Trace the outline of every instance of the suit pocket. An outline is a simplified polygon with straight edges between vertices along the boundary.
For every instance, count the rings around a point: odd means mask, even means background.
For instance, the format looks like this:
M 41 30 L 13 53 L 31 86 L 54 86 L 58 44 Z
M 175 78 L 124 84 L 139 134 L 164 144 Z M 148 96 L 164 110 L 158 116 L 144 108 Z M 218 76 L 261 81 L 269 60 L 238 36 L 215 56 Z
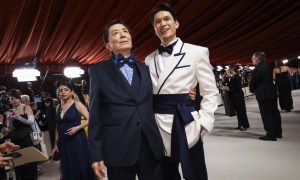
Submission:
M 191 66 L 192 65 L 186 65 L 182 66 L 178 66 L 174 69 L 187 68 Z

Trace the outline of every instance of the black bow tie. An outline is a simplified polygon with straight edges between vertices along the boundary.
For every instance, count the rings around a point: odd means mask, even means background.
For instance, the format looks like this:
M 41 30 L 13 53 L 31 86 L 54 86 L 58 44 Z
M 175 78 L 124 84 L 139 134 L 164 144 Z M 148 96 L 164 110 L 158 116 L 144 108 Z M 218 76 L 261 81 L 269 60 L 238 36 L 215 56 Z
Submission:
M 162 45 L 161 44 L 158 50 L 160 55 L 161 54 L 164 52 L 168 53 L 170 56 L 172 54 L 173 48 L 176 44 L 177 42 L 177 41 L 165 47 Z
M 130 56 L 126 58 L 121 54 L 119 52 L 119 54 L 115 56 L 116 61 L 118 68 L 120 68 L 124 66 L 124 64 L 126 64 L 132 68 L 133 67 L 135 63 L 134 61 L 135 57 L 134 54 L 130 54 Z

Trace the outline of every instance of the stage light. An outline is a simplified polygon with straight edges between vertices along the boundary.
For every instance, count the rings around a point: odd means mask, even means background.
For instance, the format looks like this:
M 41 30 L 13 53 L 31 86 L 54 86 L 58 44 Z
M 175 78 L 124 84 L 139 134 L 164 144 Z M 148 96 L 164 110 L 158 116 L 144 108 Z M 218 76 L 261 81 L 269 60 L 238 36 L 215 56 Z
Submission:
M 22 68 L 15 69 L 13 72 L 13 77 L 16 77 L 19 83 L 20 82 L 33 81 L 37 81 L 37 76 L 39 76 L 41 75 L 40 71 L 37 70 L 36 67 L 37 62 L 36 57 L 34 60 L 30 62 L 25 64 Z
M 84 75 L 84 70 L 83 70 L 79 67 L 66 67 L 64 70 L 64 75 L 69 78 L 73 78 L 80 77 L 83 73 Z
M 30 77 L 34 76 L 34 77 L 36 76 L 40 76 L 40 71 L 39 71 L 35 69 L 29 68 L 24 68 L 22 69 L 15 69 L 13 72 L 13 77 L 25 77 L 32 76 Z
M 281 62 L 284 64 L 285 64 L 289 61 L 286 59 L 285 59 Z
M 18 77 L 17 78 L 18 82 L 24 82 L 33 81 L 37 81 L 37 78 L 34 76 L 25 76 L 21 77 L 22 76 Z
M 223 68 L 223 67 L 218 65 L 216 69 L 217 71 L 221 71 Z

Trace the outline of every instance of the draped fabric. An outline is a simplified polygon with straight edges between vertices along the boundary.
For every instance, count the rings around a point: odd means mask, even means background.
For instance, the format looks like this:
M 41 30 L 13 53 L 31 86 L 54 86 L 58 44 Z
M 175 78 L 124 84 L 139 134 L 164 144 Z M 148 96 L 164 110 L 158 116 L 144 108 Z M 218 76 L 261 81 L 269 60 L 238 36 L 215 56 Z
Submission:
M 23 0 L 0 0 L 0 74 L 11 73 L 15 67 L 37 58 L 38 68 L 43 72 L 47 71 L 47 66 L 51 66 L 50 72 L 60 72 L 63 67 L 70 64 L 88 65 L 96 63 L 110 57 L 110 53 L 106 50 L 102 38 L 104 24 L 116 18 L 121 18 L 131 29 L 133 37 L 133 52 L 138 60 L 143 61 L 146 56 L 158 47 L 160 43 L 149 20 L 149 14 L 152 8 L 161 1 L 130 0 Z M 300 0 L 265 1 L 255 0 L 250 1 L 246 0 L 184 0 L 180 1 L 172 0 L 167 0 L 177 11 L 179 23 L 178 36 L 186 42 L 209 47 L 212 64 L 251 64 L 250 58 L 253 52 L 259 50 L 266 51 L 268 61 L 272 63 L 277 59 L 292 58 L 299 56 L 300 38 Z

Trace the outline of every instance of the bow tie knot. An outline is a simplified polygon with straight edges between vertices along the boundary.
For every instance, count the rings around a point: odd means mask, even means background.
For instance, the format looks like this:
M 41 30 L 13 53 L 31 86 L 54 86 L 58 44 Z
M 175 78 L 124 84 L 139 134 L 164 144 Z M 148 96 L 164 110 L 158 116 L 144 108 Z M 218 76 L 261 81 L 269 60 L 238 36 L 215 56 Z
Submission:
M 173 43 L 165 47 L 166 46 L 160 45 L 160 46 L 158 50 L 160 55 L 161 54 L 164 52 L 169 53 L 167 54 L 171 55 L 173 51 L 173 47 L 176 45 L 177 41 Z
M 119 54 L 115 57 L 118 68 L 120 68 L 124 66 L 124 64 L 126 64 L 130 67 L 132 68 L 133 67 L 135 63 L 134 61 L 135 57 L 134 54 L 129 54 L 131 55 L 126 58 L 121 54 Z

